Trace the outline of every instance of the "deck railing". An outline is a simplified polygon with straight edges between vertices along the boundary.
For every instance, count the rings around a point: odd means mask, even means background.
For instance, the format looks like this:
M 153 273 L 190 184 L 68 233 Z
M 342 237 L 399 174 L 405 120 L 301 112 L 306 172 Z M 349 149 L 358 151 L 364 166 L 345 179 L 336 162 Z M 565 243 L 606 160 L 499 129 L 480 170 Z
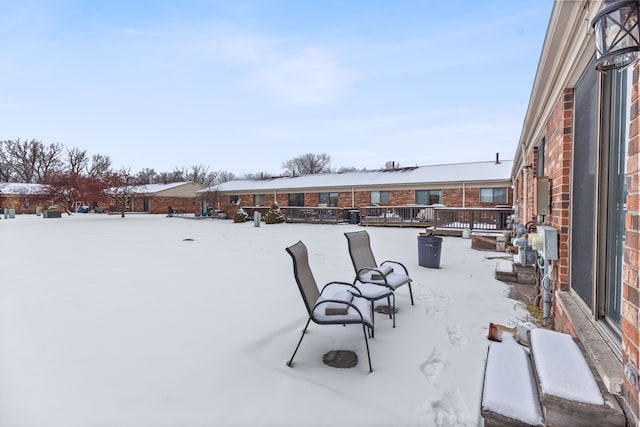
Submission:
M 465 229 L 491 231 L 499 231 L 507 229 L 507 220 L 514 211 L 510 208 L 437 208 L 435 211 L 435 223 L 434 225 L 436 229 Z
M 357 209 L 358 221 L 362 226 L 397 226 L 434 227 L 438 229 L 452 229 L 457 230 L 468 229 L 480 231 L 500 231 L 507 228 L 507 219 L 514 211 L 510 208 L 450 208 L 439 206 L 415 205 L 405 206 L 370 206 Z M 353 222 L 352 212 L 354 209 L 348 208 L 326 207 L 293 207 L 281 206 L 280 208 L 285 217 L 286 222 L 323 223 L 330 223 Z M 270 208 L 259 206 L 243 206 L 243 208 L 252 219 L 255 211 L 260 212 L 263 218 Z
M 280 209 L 284 215 L 286 222 L 322 223 L 333 223 L 348 222 L 350 209 L 346 208 L 328 207 L 295 207 L 281 206 Z M 263 218 L 270 209 L 269 207 L 243 206 L 243 208 L 252 219 L 255 211 L 260 212 Z
M 407 206 L 374 206 L 362 207 L 359 209 L 360 215 L 360 221 L 361 225 L 379 225 L 402 226 L 410 225 L 419 226 L 427 225 L 433 222 L 434 218 L 435 207 L 424 205 L 411 205 Z
M 408 206 L 373 206 L 360 208 L 360 225 L 415 226 L 432 226 L 438 229 L 469 229 L 474 230 L 499 231 L 507 228 L 507 219 L 514 211 L 510 208 L 450 208 L 439 206 L 412 205 Z

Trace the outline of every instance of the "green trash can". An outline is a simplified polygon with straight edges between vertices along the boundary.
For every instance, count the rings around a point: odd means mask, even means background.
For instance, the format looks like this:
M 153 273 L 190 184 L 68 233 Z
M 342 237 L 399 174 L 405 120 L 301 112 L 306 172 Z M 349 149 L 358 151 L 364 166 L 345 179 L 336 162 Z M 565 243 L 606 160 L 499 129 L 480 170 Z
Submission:
M 418 262 L 420 266 L 431 268 L 440 268 L 441 250 L 443 238 L 436 236 L 418 236 Z

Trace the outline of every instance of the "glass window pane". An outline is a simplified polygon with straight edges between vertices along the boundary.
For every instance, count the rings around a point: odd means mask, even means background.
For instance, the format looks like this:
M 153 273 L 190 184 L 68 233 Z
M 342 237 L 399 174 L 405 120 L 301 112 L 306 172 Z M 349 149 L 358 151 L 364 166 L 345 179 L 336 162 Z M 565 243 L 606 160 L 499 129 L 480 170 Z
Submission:
M 288 205 L 291 206 L 304 206 L 304 193 L 292 193 L 288 195 Z
M 442 193 L 441 190 L 430 190 L 429 193 L 428 203 L 426 203 L 430 205 L 437 204 L 441 204 L 442 197 Z
M 380 192 L 378 191 L 372 191 L 371 194 L 371 205 L 378 204 L 381 202 L 380 197 Z
M 329 201 L 328 206 L 333 207 L 338 207 L 338 203 L 339 195 L 337 192 L 334 192 L 329 194 Z
M 613 71 L 608 74 L 606 82 L 611 85 L 610 109 L 609 155 L 607 185 L 608 190 L 606 220 L 607 227 L 606 242 L 605 314 L 606 318 L 614 324 L 620 326 L 622 294 L 623 249 L 625 237 L 625 223 L 627 190 L 625 177 L 628 146 L 628 138 L 627 131 L 629 122 L 628 109 L 629 102 L 628 79 L 627 68 L 620 71 Z
M 483 203 L 489 203 L 493 201 L 493 193 L 492 189 L 488 188 L 483 188 L 481 189 L 480 190 L 480 202 Z
M 506 194 L 506 188 L 497 188 L 493 189 L 493 202 L 498 203 L 506 203 L 507 199 Z

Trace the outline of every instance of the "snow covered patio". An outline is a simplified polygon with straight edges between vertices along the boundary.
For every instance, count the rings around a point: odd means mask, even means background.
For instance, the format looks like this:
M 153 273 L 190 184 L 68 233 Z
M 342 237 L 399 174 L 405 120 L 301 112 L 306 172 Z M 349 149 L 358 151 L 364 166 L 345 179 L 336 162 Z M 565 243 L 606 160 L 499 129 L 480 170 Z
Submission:
M 370 344 L 373 372 L 369 374 L 360 326 L 311 326 L 290 369 L 287 364 L 307 317 L 285 248 L 301 239 L 309 249 L 311 267 L 320 286 L 331 280 L 351 281 L 354 274 L 343 232 L 363 229 L 355 225 L 274 224 L 254 227 L 253 222 L 238 225 L 226 220 L 191 220 L 154 215 L 111 216 L 95 214 L 79 214 L 54 220 L 29 215 L 0 221 L 3 248 L 0 287 L 0 426 L 51 426 L 315 426 L 338 425 L 397 426 L 481 426 L 480 403 L 489 322 L 509 325 L 528 317 L 522 304 L 508 298 L 509 287 L 494 279 L 495 253 L 472 250 L 470 240 L 445 236 L 442 246 L 441 269 L 430 269 L 418 266 L 417 229 L 395 228 L 367 228 L 377 261 L 392 259 L 405 263 L 414 281 L 415 306 L 411 306 L 406 286 L 397 291 L 397 326 L 394 330 L 388 317 L 376 313 L 376 333 Z M 331 350 L 354 350 L 359 356 L 358 366 L 348 369 L 331 368 L 322 363 L 322 355 Z

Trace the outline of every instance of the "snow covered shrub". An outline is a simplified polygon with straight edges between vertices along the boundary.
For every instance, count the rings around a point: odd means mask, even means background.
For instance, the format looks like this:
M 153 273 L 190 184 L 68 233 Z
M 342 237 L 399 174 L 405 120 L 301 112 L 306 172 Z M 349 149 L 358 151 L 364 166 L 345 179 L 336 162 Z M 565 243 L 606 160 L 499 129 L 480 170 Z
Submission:
M 281 223 L 285 221 L 285 217 L 277 203 L 273 203 L 270 208 L 270 210 L 266 213 L 265 218 L 265 223 L 270 224 Z
M 234 215 L 233 220 L 234 223 L 239 223 L 248 221 L 250 219 L 248 214 L 247 213 L 244 209 L 240 208 Z

